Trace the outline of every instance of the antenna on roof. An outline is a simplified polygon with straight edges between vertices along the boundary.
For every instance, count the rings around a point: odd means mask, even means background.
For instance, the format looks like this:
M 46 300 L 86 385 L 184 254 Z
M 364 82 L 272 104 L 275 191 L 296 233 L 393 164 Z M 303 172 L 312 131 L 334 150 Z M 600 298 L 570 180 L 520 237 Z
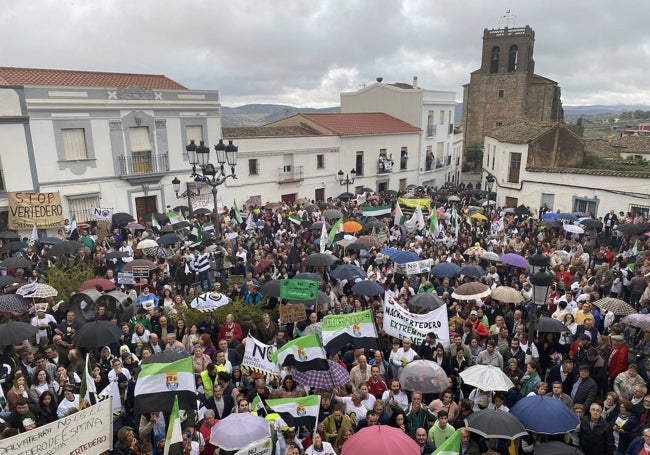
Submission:
M 380 83 L 383 81 L 383 77 L 377 77 L 376 80 L 379 84 Z
M 500 25 L 504 27 L 509 29 L 510 25 L 514 25 L 517 16 L 513 13 L 511 13 L 511 9 L 507 10 L 505 14 L 500 17 L 499 21 Z

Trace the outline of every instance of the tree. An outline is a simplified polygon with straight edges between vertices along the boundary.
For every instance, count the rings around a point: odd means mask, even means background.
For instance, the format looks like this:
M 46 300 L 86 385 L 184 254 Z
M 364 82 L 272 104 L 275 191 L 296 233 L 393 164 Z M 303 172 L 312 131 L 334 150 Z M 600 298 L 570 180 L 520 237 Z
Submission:
M 471 146 L 465 149 L 465 161 L 470 164 L 474 168 L 479 167 L 483 160 L 483 150 L 478 146 Z

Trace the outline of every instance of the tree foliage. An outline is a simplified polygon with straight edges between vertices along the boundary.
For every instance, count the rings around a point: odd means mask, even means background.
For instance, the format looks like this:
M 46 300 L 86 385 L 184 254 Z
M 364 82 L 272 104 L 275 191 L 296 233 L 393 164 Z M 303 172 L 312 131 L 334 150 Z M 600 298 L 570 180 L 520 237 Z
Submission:
M 479 167 L 483 160 L 483 150 L 477 146 L 472 147 L 468 147 L 465 151 L 465 161 L 470 164 L 474 168 Z
M 82 283 L 90 279 L 94 278 L 94 273 L 93 268 L 81 265 L 78 265 L 70 268 L 63 269 L 56 266 L 51 266 L 48 271 L 46 280 L 47 284 L 53 286 L 58 292 L 58 298 L 68 302 L 72 293 L 76 293 Z

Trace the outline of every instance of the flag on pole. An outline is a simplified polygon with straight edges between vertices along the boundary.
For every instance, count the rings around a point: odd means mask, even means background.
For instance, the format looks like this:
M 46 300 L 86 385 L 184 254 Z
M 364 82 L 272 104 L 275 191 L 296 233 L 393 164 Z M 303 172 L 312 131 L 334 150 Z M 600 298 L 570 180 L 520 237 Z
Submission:
M 454 232 L 454 237 L 457 241 L 458 237 L 459 223 L 457 209 L 456 211 L 456 206 L 454 205 L 452 210 L 452 214 L 454 221 L 455 226 L 454 227 L 455 231 Z
M 77 224 L 75 215 L 73 215 L 72 218 L 68 233 L 66 234 L 68 239 L 74 240 L 78 239 Z
M 399 204 L 399 203 L 396 202 L 396 206 L 394 212 L 394 224 L 397 226 L 401 226 L 403 222 L 404 216 L 404 215 Z
M 364 347 L 373 348 L 377 348 L 377 334 L 373 316 L 371 310 L 338 315 L 328 315 L 324 317 L 321 325 L 323 344 L 327 352 L 331 354 L 337 352 L 349 343 L 355 348 L 360 348 Z
M 295 339 L 285 344 L 279 349 L 271 354 L 271 360 L 281 365 L 289 364 L 294 366 L 298 371 L 303 372 L 313 370 L 329 370 L 326 353 L 321 344 L 317 334 L 313 333 Z
M 344 218 L 340 218 L 332 227 L 329 233 L 328 245 L 332 245 L 334 241 L 335 237 L 342 225 L 344 221 Z
M 274 412 L 278 413 L 282 419 L 286 422 L 288 426 L 298 428 L 304 426 L 310 429 L 315 428 L 319 415 L 320 395 L 309 395 L 304 397 L 277 399 L 270 399 L 266 400 L 266 405 L 271 408 Z
M 170 417 L 170 420 L 167 431 L 164 449 L 164 455 L 179 455 L 183 454 L 183 440 L 179 410 L 178 397 L 175 397 Z
M 233 207 L 235 219 L 239 225 L 240 224 L 241 224 L 243 220 L 239 209 L 235 199 L 233 201 Z
M 459 428 L 434 451 L 432 455 L 460 455 L 460 447 L 461 441 L 460 434 L 461 430 Z
M 136 383 L 134 392 L 135 416 L 163 409 L 171 409 L 175 398 L 178 396 L 180 407 L 185 410 L 196 409 L 196 389 L 192 359 L 190 356 L 176 361 L 164 363 L 151 363 L 143 364 Z
M 412 232 L 421 231 L 419 230 L 425 229 L 426 225 L 423 214 L 422 209 L 420 205 L 418 205 L 415 210 L 411 218 L 404 223 L 404 225 L 407 231 Z
M 114 380 L 100 392 L 99 391 L 98 397 L 100 401 L 108 398 L 112 398 L 112 413 L 118 413 L 122 412 L 122 403 L 118 384 L 117 380 Z
M 255 229 L 256 227 L 252 212 L 248 215 L 246 222 L 246 229 Z
M 326 228 L 326 223 L 324 222 L 323 221 L 322 226 L 320 238 L 320 253 L 325 253 L 326 246 L 328 242 L 329 238 Z
M 166 214 L 172 224 L 175 224 L 181 221 L 178 214 L 177 213 L 172 211 L 168 211 Z
M 80 390 L 80 400 L 79 409 L 83 409 L 86 403 L 93 405 L 97 403 L 97 391 L 95 382 L 92 376 L 92 371 L 89 359 L 89 355 L 87 352 L 86 357 L 86 361 L 81 385 Z
M 377 217 L 386 216 L 386 215 L 390 216 L 392 211 L 390 205 L 385 205 L 381 206 L 364 206 L 362 209 L 363 216 L 366 217 L 372 216 Z
M 436 230 L 438 225 L 438 221 L 437 210 L 435 206 L 433 208 L 433 212 L 430 219 L 429 230 L 429 235 L 434 236 Z
M 289 215 L 289 221 L 295 224 L 300 225 L 302 221 L 300 217 L 296 214 L 293 214 Z
M 34 223 L 32 231 L 30 237 L 30 244 L 32 244 L 38 240 L 38 229 L 36 223 Z
M 155 215 L 156 214 L 152 214 L 151 221 L 151 227 L 160 230 L 161 227 Z

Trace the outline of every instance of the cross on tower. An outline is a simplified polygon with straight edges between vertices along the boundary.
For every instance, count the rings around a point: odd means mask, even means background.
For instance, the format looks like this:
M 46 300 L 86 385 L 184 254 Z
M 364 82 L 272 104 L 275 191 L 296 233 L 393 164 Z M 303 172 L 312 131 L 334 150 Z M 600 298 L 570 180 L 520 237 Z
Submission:
M 507 28 L 509 28 L 512 23 L 513 26 L 516 19 L 516 15 L 509 10 L 505 12 L 505 14 L 501 16 L 499 21 L 501 26 Z

